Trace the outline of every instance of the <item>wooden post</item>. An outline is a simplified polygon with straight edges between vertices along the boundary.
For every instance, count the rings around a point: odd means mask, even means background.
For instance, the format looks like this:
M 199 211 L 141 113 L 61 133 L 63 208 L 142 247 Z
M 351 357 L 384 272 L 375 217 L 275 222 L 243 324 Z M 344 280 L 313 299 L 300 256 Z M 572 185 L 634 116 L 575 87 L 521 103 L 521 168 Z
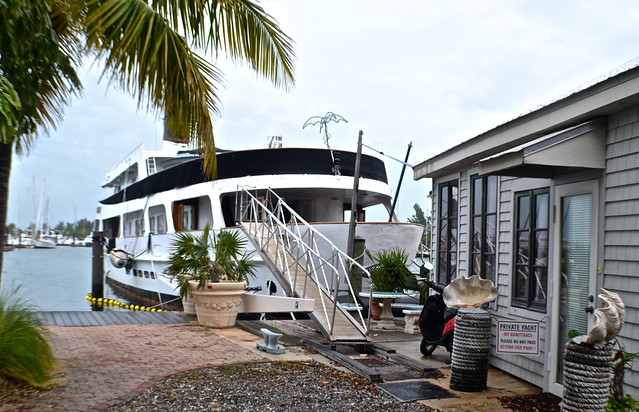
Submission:
M 103 232 L 95 232 L 93 232 L 92 243 L 93 250 L 92 257 L 93 255 L 92 270 L 92 296 L 96 298 L 104 298 L 104 282 L 103 249 Z
M 352 258 L 354 257 L 353 252 L 355 232 L 357 213 L 357 203 L 361 161 L 362 141 L 363 132 L 360 129 L 358 139 L 357 153 L 355 165 L 353 189 L 351 203 L 351 215 L 347 243 L 347 255 Z
M 357 266 L 352 266 L 350 274 L 350 279 L 354 294 L 354 301 L 350 303 L 357 303 L 358 298 L 359 294 L 362 290 L 362 285 L 363 271 Z M 354 239 L 353 254 L 354 254 L 353 258 L 361 265 L 363 266 L 364 259 L 363 255 L 365 250 L 365 240 L 357 235 Z

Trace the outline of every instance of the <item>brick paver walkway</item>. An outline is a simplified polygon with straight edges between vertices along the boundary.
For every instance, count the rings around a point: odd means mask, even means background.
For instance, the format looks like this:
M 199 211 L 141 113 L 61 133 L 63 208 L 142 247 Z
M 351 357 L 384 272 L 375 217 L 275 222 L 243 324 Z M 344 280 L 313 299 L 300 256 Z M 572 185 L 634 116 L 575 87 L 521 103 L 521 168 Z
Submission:
M 61 368 L 57 375 L 61 383 L 56 388 L 24 404 L 0 405 L 0 410 L 18 410 L 82 411 L 103 409 L 166 376 L 189 369 L 240 362 L 263 360 L 260 352 L 248 350 L 202 326 L 183 325 L 132 325 L 81 327 L 48 327 L 52 335 L 55 354 Z

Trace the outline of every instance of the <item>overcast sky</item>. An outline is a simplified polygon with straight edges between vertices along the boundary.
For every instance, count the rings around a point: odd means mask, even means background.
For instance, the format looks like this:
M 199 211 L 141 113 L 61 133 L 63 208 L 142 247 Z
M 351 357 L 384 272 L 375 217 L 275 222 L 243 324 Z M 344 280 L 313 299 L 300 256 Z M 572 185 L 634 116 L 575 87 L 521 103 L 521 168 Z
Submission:
M 244 68 L 218 61 L 226 77 L 220 118 L 216 121 L 216 146 L 227 149 L 266 148 L 268 136 L 281 135 L 285 147 L 324 147 L 318 126 L 301 129 L 307 118 L 335 112 L 349 121 L 329 124 L 331 147 L 355 151 L 359 129 L 364 132 L 364 144 L 403 160 L 409 142 L 414 143 L 408 162 L 415 165 L 455 145 L 544 104 L 638 57 L 639 9 L 635 1 L 466 1 L 334 1 L 276 0 L 261 3 L 295 41 L 297 54 L 296 88 L 288 93 L 274 88 Z M 100 187 L 108 170 L 141 142 L 149 149 L 159 148 L 162 121 L 137 109 L 136 100 L 109 87 L 105 79 L 98 84 L 99 70 L 87 68 L 82 75 L 86 93 L 69 107 L 58 130 L 39 139 L 27 157 L 14 157 L 10 187 L 9 222 L 25 226 L 33 219 L 33 181 L 39 194 L 44 186 L 50 200 L 49 223 L 94 218 L 97 202 L 111 194 Z M 399 195 L 398 215 L 404 221 L 413 214 L 414 202 L 429 210 L 430 180 L 415 181 L 409 168 Z M 391 186 L 394 193 L 402 166 L 385 156 Z

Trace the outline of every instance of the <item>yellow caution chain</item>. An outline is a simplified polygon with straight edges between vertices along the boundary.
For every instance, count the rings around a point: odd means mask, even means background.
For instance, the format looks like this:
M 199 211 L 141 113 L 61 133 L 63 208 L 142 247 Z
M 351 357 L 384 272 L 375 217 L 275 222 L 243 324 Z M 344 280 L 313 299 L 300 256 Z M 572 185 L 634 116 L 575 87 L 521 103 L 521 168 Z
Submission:
M 157 309 L 154 307 L 148 307 L 130 304 L 124 304 L 121 302 L 116 300 L 104 298 L 97 298 L 93 297 L 92 293 L 88 293 L 86 299 L 93 304 L 100 306 L 109 306 L 121 308 L 136 311 L 163 312 L 163 309 Z

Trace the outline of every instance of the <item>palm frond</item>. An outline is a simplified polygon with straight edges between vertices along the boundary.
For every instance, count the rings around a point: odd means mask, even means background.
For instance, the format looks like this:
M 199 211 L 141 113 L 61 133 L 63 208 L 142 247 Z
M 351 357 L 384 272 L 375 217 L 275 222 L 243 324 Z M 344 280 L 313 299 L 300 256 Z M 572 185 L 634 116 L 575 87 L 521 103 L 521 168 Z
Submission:
M 166 270 L 169 275 L 177 278 L 182 297 L 187 292 L 185 274 L 192 280 L 197 281 L 200 288 L 204 287 L 207 282 L 217 282 L 221 280 L 246 281 L 250 277 L 254 277 L 256 273 L 256 265 L 250 261 L 253 253 L 246 253 L 245 249 L 248 242 L 239 232 L 223 230 L 216 234 L 208 226 L 199 234 L 188 232 L 179 232 L 174 235 L 171 246 L 170 264 Z
M 294 54 L 293 41 L 280 30 L 277 22 L 258 5 L 252 1 L 236 0 L 218 1 L 214 24 L 210 27 L 209 39 L 213 39 L 209 45 L 212 51 L 224 50 L 232 59 L 242 61 L 246 60 L 252 69 L 261 74 L 271 81 L 278 87 L 288 89 L 294 86 Z
M 89 0 L 85 23 L 87 30 L 87 43 L 105 62 L 104 75 L 127 91 L 137 96 L 139 107 L 158 110 L 165 115 L 170 128 L 176 136 L 185 137 L 206 150 L 205 170 L 211 174 L 216 170 L 216 158 L 210 154 L 215 152 L 215 145 L 211 113 L 219 113 L 218 86 L 222 81 L 222 75 L 216 68 L 190 49 L 186 41 L 165 19 L 142 0 Z
M 287 89 L 294 87 L 294 43 L 280 28 L 277 21 L 256 2 L 248 0 L 219 0 L 215 1 L 193 0 L 157 0 L 152 2 L 151 6 L 168 19 L 173 27 L 181 27 L 188 38 L 193 39 L 195 47 L 207 49 L 216 57 L 222 52 L 235 61 L 247 62 L 251 68 L 279 87 Z
M 16 126 L 18 120 L 16 115 L 21 109 L 21 105 L 19 97 L 15 89 L 9 80 L 0 73 L 0 143 L 7 144 L 13 141 Z
M 78 65 L 79 52 L 68 46 L 77 41 L 76 32 L 72 30 L 71 17 L 61 3 L 54 1 L 25 2 L 20 0 L 5 0 L 0 3 L 0 34 L 0 71 L 13 86 L 20 100 L 21 106 L 15 113 L 16 123 L 12 136 L 4 135 L 3 142 L 12 139 L 18 152 L 28 149 L 39 131 L 46 132 L 61 120 L 64 108 L 72 96 L 81 91 L 81 83 L 75 70 Z
M 374 258 L 374 264 L 370 267 L 371 281 L 377 291 L 396 292 L 402 292 L 406 287 L 407 278 L 412 275 L 410 271 L 407 267 L 408 254 L 401 249 L 396 248 L 389 250 L 382 250 Z

